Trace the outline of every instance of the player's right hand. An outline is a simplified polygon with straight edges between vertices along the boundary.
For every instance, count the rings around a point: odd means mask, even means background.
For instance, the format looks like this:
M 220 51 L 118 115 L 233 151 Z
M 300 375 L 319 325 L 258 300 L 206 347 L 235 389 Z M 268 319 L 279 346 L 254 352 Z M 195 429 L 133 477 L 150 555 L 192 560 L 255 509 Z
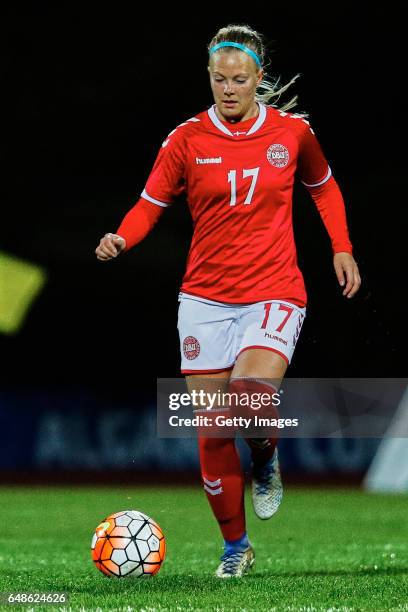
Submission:
M 126 240 L 117 234 L 107 233 L 100 241 L 100 243 L 96 249 L 95 252 L 98 260 L 103 261 L 107 261 L 115 257 L 121 253 L 125 249 L 126 245 Z

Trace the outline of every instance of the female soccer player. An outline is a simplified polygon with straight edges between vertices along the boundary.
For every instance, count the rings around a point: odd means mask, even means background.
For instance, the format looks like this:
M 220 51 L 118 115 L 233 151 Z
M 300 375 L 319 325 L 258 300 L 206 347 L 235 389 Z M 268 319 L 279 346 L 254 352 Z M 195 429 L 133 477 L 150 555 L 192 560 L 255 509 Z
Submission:
M 292 192 L 296 174 L 313 198 L 332 242 L 334 270 L 345 297 L 352 298 L 360 286 L 360 278 L 349 238 L 342 195 L 312 129 L 304 116 L 287 112 L 294 105 L 296 97 L 281 109 L 272 104 L 288 86 L 278 89 L 264 74 L 265 49 L 260 35 L 247 26 L 231 25 L 219 30 L 209 45 L 209 74 L 214 103 L 212 107 L 181 124 L 165 139 L 139 201 L 126 215 L 116 233 L 105 234 L 96 250 L 97 259 L 106 261 L 130 249 L 145 237 L 174 198 L 185 193 L 194 223 L 194 232 L 180 294 L 178 330 L 180 334 L 181 367 L 190 391 L 201 387 L 204 378 L 219 379 L 222 389 L 238 393 L 271 391 L 264 380 L 281 381 L 290 362 L 305 315 L 306 296 L 303 278 L 297 264 L 292 224 Z M 244 477 L 233 437 L 209 437 L 202 435 L 199 439 L 200 462 L 204 488 L 224 538 L 224 553 L 216 573 L 217 577 L 243 576 L 253 564 L 254 552 L 246 532 L 244 505 Z M 275 439 L 266 437 L 247 439 L 252 455 L 252 499 L 256 514 L 262 519 L 271 518 L 283 497 Z

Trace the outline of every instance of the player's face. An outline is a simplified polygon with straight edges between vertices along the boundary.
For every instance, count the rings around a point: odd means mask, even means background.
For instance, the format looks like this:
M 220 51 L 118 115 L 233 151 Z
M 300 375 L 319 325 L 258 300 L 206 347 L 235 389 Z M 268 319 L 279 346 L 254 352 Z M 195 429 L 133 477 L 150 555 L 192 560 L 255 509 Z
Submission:
M 216 107 L 221 119 L 229 121 L 239 121 L 251 118 L 257 114 L 257 106 L 255 100 L 256 89 L 262 78 L 262 70 L 258 70 L 254 61 L 246 52 L 239 51 L 227 53 L 216 53 L 211 56 L 208 68 L 210 77 L 210 81 Z

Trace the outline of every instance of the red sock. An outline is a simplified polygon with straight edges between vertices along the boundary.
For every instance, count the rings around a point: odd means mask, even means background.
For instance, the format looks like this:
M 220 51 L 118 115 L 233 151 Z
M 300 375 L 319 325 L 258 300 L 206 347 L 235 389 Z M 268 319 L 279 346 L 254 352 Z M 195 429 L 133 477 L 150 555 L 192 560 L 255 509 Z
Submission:
M 230 381 L 228 393 L 236 393 L 239 398 L 239 394 L 245 394 L 249 396 L 254 395 L 254 398 L 259 398 L 261 393 L 270 395 L 276 392 L 276 387 L 272 386 L 272 382 L 268 382 L 252 378 L 237 378 Z M 277 437 L 271 437 L 265 434 L 265 437 L 248 437 L 244 438 L 251 451 L 251 458 L 255 465 L 261 466 L 269 461 L 273 456 L 277 443 Z M 275 418 L 280 417 L 275 406 L 268 406 L 263 412 L 262 407 L 258 412 L 259 416 L 267 416 Z M 245 416 L 248 416 L 248 409 L 244 407 Z M 237 407 L 237 411 L 241 414 L 243 409 Z M 259 429 L 255 433 L 260 435 L 262 433 Z M 252 415 L 256 413 L 252 410 Z M 272 429 L 269 428 L 269 434 Z
M 277 444 L 277 440 L 272 438 L 244 438 L 249 447 L 251 451 L 251 456 L 252 460 L 255 465 L 260 467 L 269 461 L 272 457 L 274 453 Z
M 201 470 L 205 492 L 213 512 L 218 522 L 223 536 L 225 540 L 236 540 L 242 537 L 245 532 L 244 485 L 244 478 L 239 456 L 236 448 L 234 438 L 199 437 L 199 449 Z

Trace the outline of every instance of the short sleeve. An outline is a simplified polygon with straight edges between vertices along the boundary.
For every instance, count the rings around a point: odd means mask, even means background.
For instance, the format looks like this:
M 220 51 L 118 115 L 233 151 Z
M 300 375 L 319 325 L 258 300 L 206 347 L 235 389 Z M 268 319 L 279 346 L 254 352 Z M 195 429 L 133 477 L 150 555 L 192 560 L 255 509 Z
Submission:
M 307 121 L 304 121 L 305 125 L 300 135 L 298 162 L 298 173 L 301 181 L 307 187 L 317 187 L 325 183 L 331 177 L 331 170 L 323 153 L 320 145 L 312 129 L 309 125 Z
M 177 197 L 182 194 L 185 188 L 185 154 L 184 139 L 181 131 L 174 130 L 163 143 L 141 196 L 145 199 L 160 206 L 167 207 Z

